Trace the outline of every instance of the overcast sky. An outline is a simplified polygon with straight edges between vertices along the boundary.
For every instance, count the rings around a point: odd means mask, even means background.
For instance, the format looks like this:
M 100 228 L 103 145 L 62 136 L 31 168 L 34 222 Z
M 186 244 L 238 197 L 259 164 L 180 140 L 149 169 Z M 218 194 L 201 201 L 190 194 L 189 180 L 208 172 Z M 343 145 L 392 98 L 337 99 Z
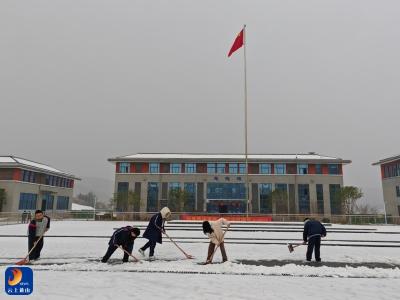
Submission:
M 247 24 L 247 48 L 249 112 L 249 153 L 299 153 L 311 151 L 352 160 L 352 164 L 345 168 L 345 184 L 361 186 L 369 202 L 382 203 L 379 169 L 370 165 L 379 159 L 400 153 L 399 125 L 400 5 L 399 1 L 323 1 L 317 0 L 265 1 L 114 1 L 27 1 L 1 0 L 0 5 L 0 120 L 1 136 L 0 153 L 17 155 L 52 165 L 82 177 L 113 178 L 113 167 L 106 159 L 110 157 L 141 152 L 220 152 L 239 153 L 244 151 L 243 124 L 243 53 L 241 49 L 228 60 L 227 52 L 243 24 Z

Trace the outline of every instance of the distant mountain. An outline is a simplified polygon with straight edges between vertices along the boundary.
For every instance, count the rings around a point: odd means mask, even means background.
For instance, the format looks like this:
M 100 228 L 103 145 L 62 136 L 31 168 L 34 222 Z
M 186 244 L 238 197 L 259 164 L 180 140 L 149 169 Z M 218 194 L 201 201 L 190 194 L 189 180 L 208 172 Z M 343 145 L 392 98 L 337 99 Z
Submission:
M 75 181 L 74 194 L 77 195 L 80 193 L 85 194 L 92 192 L 97 196 L 97 201 L 108 203 L 113 194 L 114 190 L 114 182 L 112 179 L 93 177 L 82 177 L 82 181 Z

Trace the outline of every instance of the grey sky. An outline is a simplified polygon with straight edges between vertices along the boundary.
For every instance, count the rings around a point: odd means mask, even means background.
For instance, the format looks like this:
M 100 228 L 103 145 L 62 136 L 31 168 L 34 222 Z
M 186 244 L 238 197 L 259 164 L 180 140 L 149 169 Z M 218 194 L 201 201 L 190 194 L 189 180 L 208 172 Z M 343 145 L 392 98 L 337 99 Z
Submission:
M 312 151 L 353 160 L 353 164 L 345 168 L 345 183 L 363 187 L 369 202 L 381 201 L 379 170 L 370 164 L 381 158 L 400 153 L 400 140 L 396 137 L 399 121 L 400 4 L 396 1 L 172 1 L 25 1 L 1 0 L 0 5 L 0 102 L 1 154 L 14 154 L 53 165 L 82 177 L 113 178 L 113 167 L 105 160 L 112 156 L 142 152 L 243 152 L 243 58 L 241 49 L 228 60 L 227 53 L 243 23 L 247 23 L 249 111 L 249 151 L 260 153 L 292 153 Z

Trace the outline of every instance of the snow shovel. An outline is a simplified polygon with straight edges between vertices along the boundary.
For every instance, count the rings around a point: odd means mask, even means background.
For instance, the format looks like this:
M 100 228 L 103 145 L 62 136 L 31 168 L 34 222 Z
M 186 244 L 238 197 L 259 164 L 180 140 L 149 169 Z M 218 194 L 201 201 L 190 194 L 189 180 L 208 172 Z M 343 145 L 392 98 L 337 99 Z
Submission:
M 292 244 L 290 243 L 287 245 L 290 253 L 292 253 L 294 250 L 294 248 L 298 247 L 304 244 Z
M 116 245 L 115 243 L 115 247 L 116 246 L 126 253 L 127 254 L 134 259 L 135 262 L 139 262 L 139 259 L 138 259 L 130 253 L 124 249 L 121 245 Z
M 24 265 L 28 263 L 29 261 L 29 256 L 35 248 L 40 240 L 43 238 L 44 234 L 44 232 L 39 238 L 34 244 L 34 245 L 29 251 L 25 258 L 21 260 L 14 264 L 17 265 Z
M 173 240 L 172 239 L 166 232 L 163 232 L 163 234 L 165 234 L 172 243 L 184 254 L 187 259 L 194 259 L 194 256 L 191 255 L 187 253 Z
M 220 246 L 220 244 L 215 247 L 217 248 L 215 248 L 213 253 L 209 261 L 209 263 L 212 263 L 213 258 L 216 252 Z M 227 232 L 229 228 L 228 226 L 227 229 L 224 231 L 223 236 L 221 240 L 223 240 L 225 235 Z M 203 264 L 208 264 L 208 261 L 207 261 Z

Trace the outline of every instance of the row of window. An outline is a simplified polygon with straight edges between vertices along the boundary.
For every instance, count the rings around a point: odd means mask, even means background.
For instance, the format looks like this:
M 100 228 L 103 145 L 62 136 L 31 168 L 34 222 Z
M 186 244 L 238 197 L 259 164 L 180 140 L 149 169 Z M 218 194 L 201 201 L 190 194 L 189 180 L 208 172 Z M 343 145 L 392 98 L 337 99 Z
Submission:
M 383 168 L 383 173 L 384 178 L 396 177 L 400 177 L 400 163 L 395 164 L 385 165 Z
M 228 170 L 225 163 L 207 163 L 207 174 L 246 174 L 246 163 L 228 163 Z M 257 165 L 259 169 L 258 174 L 272 174 L 272 164 L 268 163 L 261 163 Z M 182 173 L 182 164 L 178 163 L 171 163 L 169 166 L 169 170 L 162 170 L 162 173 Z M 273 173 L 278 175 L 287 174 L 287 168 L 285 163 L 277 163 L 273 165 L 274 168 Z M 185 173 L 197 173 L 197 163 L 183 163 Z M 328 168 L 327 173 L 330 175 L 340 175 L 340 169 L 338 164 L 328 164 Z M 305 175 L 310 173 L 308 164 L 297 164 L 297 174 Z M 130 163 L 122 162 L 119 165 L 119 173 L 130 173 Z M 160 163 L 149 163 L 149 173 L 160 173 Z M 323 174 L 322 165 L 320 164 L 315 164 L 315 174 Z M 140 167 L 140 173 L 142 168 Z
M 244 212 L 241 206 L 236 204 L 246 199 L 245 183 L 207 183 L 207 198 L 211 204 L 206 206 L 209 212 L 218 212 L 221 208 L 221 203 L 226 206 L 229 206 L 229 211 L 233 212 L 232 209 L 236 212 Z M 258 189 L 259 211 L 262 213 L 272 213 L 274 204 L 276 213 L 289 213 L 294 211 L 294 198 L 289 199 L 288 183 L 281 183 L 275 184 L 275 190 L 284 192 L 275 196 L 277 197 L 272 200 L 273 184 L 271 183 L 258 184 Z M 297 188 L 298 198 L 298 205 L 299 213 L 307 214 L 311 212 L 310 205 L 310 189 L 308 184 L 298 184 Z M 147 211 L 156 211 L 158 208 L 158 201 L 160 184 L 155 182 L 148 182 Z M 332 214 L 341 214 L 341 207 L 336 197 L 341 185 L 335 184 L 329 184 L 329 191 Z M 195 206 L 196 196 L 196 183 L 184 183 L 183 188 L 189 195 L 189 200 L 187 204 L 187 211 L 193 210 Z M 324 190 L 322 184 L 316 184 L 317 210 L 317 214 L 324 214 Z M 169 182 L 168 187 L 169 191 L 182 188 L 181 183 L 177 182 Z
M 51 175 L 46 175 L 45 179 L 45 183 L 46 185 L 69 188 L 72 184 L 72 180 L 70 179 L 65 178 Z M 36 183 L 40 183 L 40 178 L 39 180 L 40 173 L 35 172 L 27 170 L 22 170 L 22 181 L 27 182 Z
M 38 195 L 33 193 L 20 193 L 19 210 L 37 210 L 37 205 Z M 40 208 L 43 210 L 53 210 L 54 206 L 54 195 L 48 193 L 44 193 L 42 199 L 42 205 Z M 57 196 L 57 200 L 56 207 L 57 210 L 68 210 L 69 206 L 69 197 L 65 196 Z

